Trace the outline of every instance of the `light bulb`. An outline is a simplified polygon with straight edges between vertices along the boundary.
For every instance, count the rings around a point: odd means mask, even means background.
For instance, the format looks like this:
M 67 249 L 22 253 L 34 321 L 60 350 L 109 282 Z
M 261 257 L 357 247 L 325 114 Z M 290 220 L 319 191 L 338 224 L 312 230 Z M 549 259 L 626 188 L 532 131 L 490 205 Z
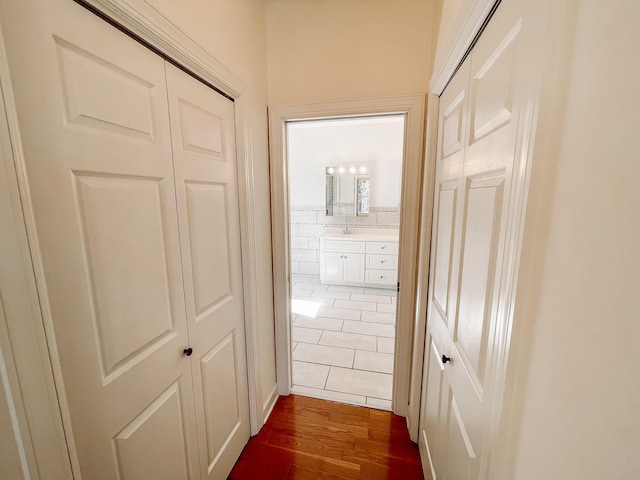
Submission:
M 339 167 L 339 173 L 345 173 L 345 168 L 343 167 Z
M 331 168 L 327 168 L 329 169 L 327 170 L 329 174 L 333 174 L 335 171 L 336 170 L 332 167 L 329 167 Z
M 360 169 L 360 173 L 365 173 L 366 171 L 367 170 L 365 166 L 361 166 Z
M 356 168 L 354 167 L 350 167 L 349 171 L 352 175 L 353 174 L 356 172 Z

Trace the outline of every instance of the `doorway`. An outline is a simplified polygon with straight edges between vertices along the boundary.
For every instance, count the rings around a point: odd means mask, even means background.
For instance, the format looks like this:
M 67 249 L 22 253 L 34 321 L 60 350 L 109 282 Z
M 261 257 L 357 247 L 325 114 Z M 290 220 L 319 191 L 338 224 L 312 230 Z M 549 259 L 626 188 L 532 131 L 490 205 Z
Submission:
M 293 383 L 291 341 L 292 332 L 291 315 L 291 302 L 292 274 L 290 270 L 289 247 L 289 173 L 287 143 L 288 125 L 294 122 L 389 115 L 403 115 L 405 119 L 403 145 L 403 156 L 401 204 L 405 206 L 400 212 L 398 251 L 398 281 L 400 287 L 396 299 L 397 317 L 395 332 L 392 396 L 392 409 L 395 414 L 412 418 L 418 414 L 409 404 L 409 389 L 412 372 L 421 369 L 422 362 L 421 353 L 413 349 L 414 333 L 420 330 L 419 319 L 414 324 L 418 244 L 420 225 L 420 199 L 422 183 L 424 116 L 425 99 L 423 95 L 405 95 L 399 96 L 337 101 L 313 104 L 273 107 L 269 110 L 272 233 L 277 377 L 279 395 L 290 395 Z
M 292 393 L 391 410 L 392 404 L 398 253 L 405 115 L 387 115 L 300 121 L 287 123 L 288 178 L 291 290 L 291 325 Z

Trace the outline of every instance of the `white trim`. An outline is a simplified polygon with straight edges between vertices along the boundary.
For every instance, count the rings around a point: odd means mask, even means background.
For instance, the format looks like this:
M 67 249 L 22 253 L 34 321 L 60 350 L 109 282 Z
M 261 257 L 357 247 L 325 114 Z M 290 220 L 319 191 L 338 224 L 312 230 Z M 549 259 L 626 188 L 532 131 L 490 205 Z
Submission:
M 235 99 L 245 93 L 248 86 L 236 76 L 220 62 L 208 53 L 196 42 L 158 11 L 143 0 L 78 0 L 98 10 L 166 55 Z
M 264 422 L 266 422 L 274 408 L 279 397 L 278 384 L 276 383 L 273 388 L 263 406 L 263 410 L 265 413 L 265 417 Z
M 0 187 L 6 189 L 12 205 L 2 205 L 1 209 L 11 209 L 11 221 L 0 229 L 0 242 L 5 247 L 17 243 L 7 256 L 5 266 L 0 272 L 0 280 L 7 280 L 14 285 L 24 282 L 24 287 L 13 291 L 11 295 L 5 298 L 0 317 L 4 317 L 0 331 L 0 343 L 2 354 L 12 357 L 2 359 L 9 375 L 12 399 L 16 412 L 29 471 L 24 478 L 40 478 L 38 474 L 46 476 L 71 478 L 76 470 L 69 457 L 68 444 L 64 428 L 66 411 L 61 404 L 64 400 L 64 392 L 57 392 L 56 385 L 60 375 L 59 365 L 53 360 L 54 350 L 49 344 L 52 332 L 47 310 L 41 307 L 40 299 L 46 302 L 46 291 L 42 291 L 42 267 L 38 260 L 38 244 L 30 240 L 35 239 L 35 223 L 32 213 L 21 140 L 3 33 L 0 28 L 0 167 L 6 180 Z M 22 314 L 14 315 L 19 308 Z M 14 275 L 9 280 L 5 275 Z M 15 382 L 11 382 L 13 374 Z
M 427 314 L 432 222 L 434 195 L 435 165 L 436 152 L 439 105 L 439 96 L 430 93 L 427 104 L 427 118 L 425 148 L 425 161 L 423 177 L 423 190 L 421 211 L 419 256 L 417 261 L 416 300 L 416 305 L 414 321 L 414 335 L 411 376 L 407 417 L 408 428 L 411 439 L 417 443 L 419 436 L 419 423 L 425 343 Z
M 444 45 L 439 46 L 442 50 L 443 54 L 436 59 L 430 85 L 430 93 L 440 96 L 470 47 L 498 0 L 465 0 L 460 9 L 449 37 L 444 40 Z
M 286 123 L 290 121 L 337 117 L 397 113 L 406 114 L 404 149 L 402 202 L 400 225 L 399 279 L 401 287 L 398 299 L 393 394 L 393 409 L 396 414 L 406 416 L 412 360 L 413 324 L 415 300 L 415 285 L 420 215 L 420 202 L 423 158 L 422 153 L 424 110 L 424 94 L 340 101 L 306 105 L 274 107 L 269 109 L 272 209 L 272 233 L 274 280 L 274 296 L 278 385 L 280 394 L 288 396 L 291 388 L 290 311 L 289 229 L 288 171 L 286 156 Z

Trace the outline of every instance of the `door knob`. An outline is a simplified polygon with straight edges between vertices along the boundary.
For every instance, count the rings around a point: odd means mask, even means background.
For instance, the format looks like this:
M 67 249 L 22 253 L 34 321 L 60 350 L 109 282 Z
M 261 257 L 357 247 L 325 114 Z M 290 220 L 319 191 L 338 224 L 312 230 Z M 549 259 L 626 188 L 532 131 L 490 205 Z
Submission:
M 443 364 L 447 364 L 446 363 L 451 361 L 451 358 L 446 356 L 446 355 L 443 354 L 441 358 Z
M 191 356 L 193 352 L 193 349 L 190 347 L 183 349 L 184 356 Z

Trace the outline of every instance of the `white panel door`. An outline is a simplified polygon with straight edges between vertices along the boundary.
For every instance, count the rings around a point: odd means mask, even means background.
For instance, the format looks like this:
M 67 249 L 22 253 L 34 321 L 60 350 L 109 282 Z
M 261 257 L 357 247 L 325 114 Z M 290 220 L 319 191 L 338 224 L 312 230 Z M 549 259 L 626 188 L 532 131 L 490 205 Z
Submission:
M 233 102 L 167 63 L 166 67 L 174 160 L 188 327 L 193 351 L 191 358 L 193 375 L 202 478 L 225 479 L 250 436 L 246 355 L 244 326 L 242 273 Z
M 501 393 L 495 391 L 494 385 L 502 373 L 489 369 L 494 354 L 507 340 L 497 311 L 500 289 L 499 266 L 503 259 L 508 191 L 515 150 L 518 85 L 515 66 L 521 23 L 513 3 L 502 3 L 472 51 L 441 96 L 437 156 L 432 255 L 425 361 L 425 372 L 420 425 L 420 445 L 427 477 L 452 480 L 474 479 L 483 477 L 489 423 L 495 403 Z
M 182 351 L 188 345 L 168 111 L 164 60 L 72 1 L 27 2 L 10 0 L 2 2 L 2 18 L 12 18 L 3 25 L 15 94 L 46 281 L 46 292 L 50 307 L 73 437 L 82 479 L 167 480 L 199 478 L 192 378 L 189 360 Z

